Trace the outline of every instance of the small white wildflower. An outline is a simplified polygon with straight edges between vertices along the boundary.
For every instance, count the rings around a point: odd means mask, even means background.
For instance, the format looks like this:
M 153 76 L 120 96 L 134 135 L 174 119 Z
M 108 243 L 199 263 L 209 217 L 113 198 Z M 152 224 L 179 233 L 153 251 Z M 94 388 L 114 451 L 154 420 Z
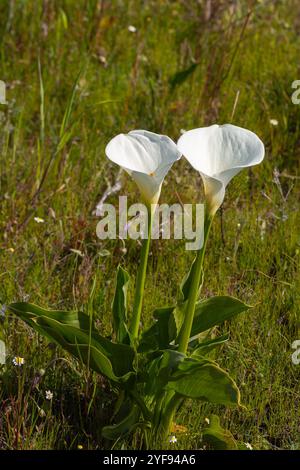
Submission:
M 206 417 L 204 421 L 205 421 L 209 426 L 210 422 L 209 418 Z
M 128 26 L 128 31 L 134 33 L 138 30 L 137 29 L 135 26 L 131 25 Z
M 249 450 L 253 450 L 253 448 L 250 443 L 245 443 L 245 445 Z
M 45 396 L 46 400 L 52 400 L 53 398 L 53 393 L 49 390 L 48 389 L 45 393 Z
M 12 361 L 15 366 L 22 367 L 20 366 L 24 365 L 25 361 L 23 357 L 21 357 L 17 356 L 13 358 L 13 361 Z
M 277 126 L 278 124 L 278 120 L 274 119 L 270 119 L 270 124 L 274 126 Z
M 46 222 L 45 221 L 45 220 L 39 217 L 34 217 L 35 222 L 39 224 L 42 223 Z
M 169 442 L 173 444 L 175 444 L 177 441 L 177 439 L 175 435 L 174 435 L 170 437 Z
M 237 228 L 240 229 L 241 228 L 241 224 L 239 223 L 237 223 Z

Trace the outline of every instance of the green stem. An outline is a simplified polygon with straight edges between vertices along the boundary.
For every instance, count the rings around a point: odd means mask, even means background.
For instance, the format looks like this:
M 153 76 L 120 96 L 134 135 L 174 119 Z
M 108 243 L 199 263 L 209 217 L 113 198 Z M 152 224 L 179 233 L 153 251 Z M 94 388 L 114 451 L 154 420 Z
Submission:
M 187 308 L 184 322 L 180 336 L 178 351 L 184 353 L 186 353 L 191 332 L 194 317 L 195 307 L 196 301 L 197 301 L 203 263 L 206 246 L 209 232 L 212 221 L 212 217 L 206 214 L 204 224 L 204 240 L 202 248 L 197 253 L 195 262 L 194 267 L 194 274 L 191 283 L 191 285 L 187 302 Z
M 151 417 L 151 413 L 148 409 L 147 406 L 143 400 L 135 390 L 133 390 L 129 392 L 129 394 L 136 403 L 139 406 L 145 420 L 150 421 L 152 416 Z
M 164 446 L 167 440 L 173 420 L 174 414 L 180 403 L 183 399 L 174 392 L 170 391 L 171 392 L 167 392 L 167 395 L 165 399 L 165 407 L 161 414 L 159 423 L 155 426 L 154 431 L 154 437 L 153 435 L 154 442 L 160 442 Z
M 202 268 L 208 237 L 213 217 L 208 214 L 205 216 L 204 227 L 204 239 L 202 248 L 198 251 L 192 270 L 192 278 L 188 296 L 186 313 L 184 322 L 179 341 L 178 351 L 185 354 L 187 350 L 193 322 L 196 302 L 198 297 Z M 160 433 L 165 439 L 168 435 L 175 411 L 180 403 L 180 398 L 176 393 L 168 392 L 165 398 L 165 406 L 162 406 L 163 410 L 160 425 Z
M 152 220 L 152 211 L 148 207 L 148 234 L 147 238 L 143 239 L 142 246 L 140 263 L 137 274 L 135 294 L 134 298 L 133 313 L 132 321 L 130 330 L 132 335 L 132 339 L 136 339 L 138 335 L 139 326 L 141 314 L 143 297 L 146 276 L 147 264 L 148 259 L 151 236 Z

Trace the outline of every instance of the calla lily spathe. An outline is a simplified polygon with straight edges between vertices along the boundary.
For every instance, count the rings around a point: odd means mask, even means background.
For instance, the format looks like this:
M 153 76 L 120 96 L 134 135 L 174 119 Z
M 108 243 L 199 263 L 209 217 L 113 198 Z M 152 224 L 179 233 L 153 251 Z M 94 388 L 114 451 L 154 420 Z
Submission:
M 259 164 L 264 159 L 264 145 L 257 135 L 246 129 L 229 124 L 225 124 L 195 129 L 188 131 L 181 136 L 177 144 L 179 150 L 187 159 L 192 166 L 200 173 L 203 180 L 206 200 L 209 214 L 214 215 L 217 210 L 221 205 L 224 199 L 226 187 L 232 178 L 244 168 Z
M 160 195 L 162 183 L 166 175 L 174 162 L 179 159 L 181 155 L 176 145 L 168 136 L 160 135 L 144 130 L 135 130 L 125 134 L 120 134 L 114 137 L 108 144 L 105 151 L 108 158 L 112 161 L 120 166 L 130 174 L 137 184 L 146 203 L 150 205 L 157 203 Z

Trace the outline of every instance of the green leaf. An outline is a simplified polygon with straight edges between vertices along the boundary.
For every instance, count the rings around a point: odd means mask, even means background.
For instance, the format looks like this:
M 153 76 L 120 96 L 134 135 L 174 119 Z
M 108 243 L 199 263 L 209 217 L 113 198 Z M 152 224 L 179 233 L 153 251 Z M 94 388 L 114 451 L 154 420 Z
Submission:
M 177 339 L 180 333 L 181 328 L 185 318 L 185 309 L 187 304 L 187 300 L 181 300 L 176 305 L 159 308 L 154 311 L 154 317 L 156 321 L 149 329 L 143 332 L 138 349 L 139 352 L 146 352 L 170 348 L 172 347 L 171 343 Z M 240 313 L 252 307 L 242 302 L 235 298 L 227 296 L 217 296 L 203 301 L 197 302 L 195 312 L 191 334 L 191 338 L 195 337 L 205 331 L 230 319 Z M 188 293 L 188 289 L 183 288 L 183 292 Z
M 156 321 L 150 328 L 143 333 L 138 350 L 140 352 L 146 352 L 171 348 L 171 344 L 178 336 L 185 317 L 185 309 L 188 302 L 178 302 L 177 305 L 163 307 L 155 310 L 153 315 Z
M 156 321 L 150 328 L 149 328 L 142 333 L 140 341 L 137 349 L 138 353 L 146 353 L 154 351 L 160 349 L 159 342 L 159 327 Z
M 213 339 L 199 343 L 198 344 L 196 348 L 192 351 L 191 357 L 197 358 L 199 356 L 203 356 L 205 355 L 220 345 L 228 341 L 229 337 L 228 333 Z
M 102 436 L 107 439 L 111 440 L 115 440 L 121 437 L 123 437 L 132 432 L 142 423 L 139 423 L 139 418 L 141 413 L 139 408 L 137 405 L 133 405 L 131 410 L 129 414 L 120 422 L 116 424 L 103 427 L 102 430 Z
M 168 327 L 169 327 L 169 336 L 171 340 L 172 341 L 178 338 L 181 329 L 185 319 L 186 309 L 187 305 L 187 301 L 183 302 L 179 301 L 176 306 L 173 310 L 171 315 L 170 315 Z
M 185 359 L 185 355 L 181 353 L 174 350 L 164 350 L 160 357 L 156 358 L 149 364 L 148 369 L 148 379 L 145 385 L 145 393 L 150 396 L 151 395 L 159 394 L 160 390 L 165 386 L 170 378 L 172 373 L 176 370 L 179 363 Z
M 196 256 L 193 261 L 189 271 L 184 277 L 182 282 L 180 286 L 180 292 L 182 299 L 183 302 L 187 300 L 189 298 L 191 286 L 191 283 L 194 276 L 195 267 L 195 263 L 197 258 L 197 256 Z M 202 286 L 203 280 L 203 269 L 201 272 L 201 278 L 198 293 L 199 295 Z
M 222 428 L 220 424 L 219 416 L 213 415 L 209 417 L 211 418 L 208 427 L 204 428 L 203 433 L 203 441 L 215 450 L 238 450 L 238 445 L 230 431 Z
M 173 77 L 170 78 L 170 84 L 171 90 L 174 90 L 175 87 L 182 84 L 183 83 L 187 80 L 190 75 L 192 75 L 198 65 L 198 63 L 194 63 L 187 68 L 174 74 Z
M 167 349 L 170 343 L 174 338 L 171 334 L 170 336 L 169 322 L 172 321 L 171 316 L 175 306 L 167 306 L 156 309 L 153 313 L 153 315 L 156 321 L 151 327 L 143 332 L 141 338 L 138 349 L 138 352 L 145 352 L 154 351 L 160 349 Z
M 187 300 L 189 295 L 191 283 L 191 281 L 193 277 L 194 272 L 194 268 L 196 257 L 195 257 L 192 263 L 189 271 L 185 275 L 181 283 L 180 287 L 180 291 L 183 301 Z
M 170 330 L 169 325 L 170 319 L 174 310 L 177 307 L 173 305 L 171 306 L 167 306 L 158 308 L 153 311 L 153 316 L 157 321 L 156 325 L 158 326 L 158 342 L 162 349 L 163 348 L 168 346 L 170 341 L 172 341 L 172 336 L 170 336 Z
M 89 331 L 89 317 L 82 313 L 71 312 L 49 311 L 28 303 L 9 304 L 8 308 L 36 331 L 53 341 L 93 370 L 106 376 L 113 381 L 121 383 L 126 381 L 135 374 L 133 363 L 135 356 L 135 352 L 131 347 L 126 345 L 113 343 L 107 339 L 99 335 L 93 326 Z
M 217 325 L 221 324 L 225 321 L 230 319 L 242 312 L 252 307 L 235 298 L 227 296 L 216 296 L 203 301 L 201 301 L 196 304 L 195 313 L 191 334 L 192 337 Z
M 73 326 L 80 329 L 88 331 L 91 329 L 92 331 L 96 331 L 95 327 L 90 317 L 86 314 L 80 311 L 49 310 L 39 307 L 35 305 L 24 302 L 10 304 L 8 307 L 12 312 L 21 317 L 24 316 L 24 321 L 29 320 L 36 317 L 44 316 L 48 316 L 48 317 L 58 321 L 63 324 Z
M 127 272 L 120 266 L 118 265 L 116 286 L 115 293 L 112 306 L 113 316 L 113 328 L 116 335 L 117 341 L 121 343 L 125 342 L 128 343 L 127 317 L 127 293 L 129 281 L 129 276 Z
M 187 358 L 179 364 L 177 369 L 167 384 L 166 389 L 173 390 L 179 395 L 212 403 L 228 405 L 240 405 L 240 393 L 235 383 L 226 371 L 222 370 L 219 366 L 211 361 L 205 359 L 200 361 L 191 358 Z

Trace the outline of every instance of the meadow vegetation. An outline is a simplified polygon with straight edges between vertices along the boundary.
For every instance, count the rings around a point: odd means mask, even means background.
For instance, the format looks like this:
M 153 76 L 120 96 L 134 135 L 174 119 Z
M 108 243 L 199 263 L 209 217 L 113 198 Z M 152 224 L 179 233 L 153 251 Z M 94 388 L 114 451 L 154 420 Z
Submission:
M 291 102 L 293 80 L 299 79 L 300 34 L 300 4 L 295 0 L 191 0 L 76 0 L 2 0 L 0 4 L 0 77 L 7 85 L 7 105 L 0 105 L 0 305 L 25 300 L 48 308 L 93 310 L 96 314 L 96 323 L 103 334 L 110 334 L 111 307 L 116 269 L 120 262 L 134 277 L 139 259 L 139 243 L 133 240 L 101 241 L 97 238 L 95 208 L 107 190 L 119 181 L 121 188 L 108 196 L 106 202 L 117 204 L 119 194 L 128 194 L 131 203 L 137 202 L 139 195 L 134 183 L 105 157 L 104 146 L 116 134 L 134 129 L 146 129 L 178 139 L 183 130 L 217 123 L 230 123 L 253 130 L 266 144 L 266 158 L 260 166 L 240 173 L 229 185 L 224 203 L 215 220 L 206 255 L 203 296 L 231 294 L 255 307 L 221 328 L 219 333 L 230 332 L 230 342 L 221 346 L 218 361 L 235 379 L 241 390 L 244 409 L 231 409 L 198 403 L 184 406 L 175 418 L 176 424 L 186 426 L 186 433 L 175 432 L 178 441 L 171 448 L 196 449 L 202 447 L 201 433 L 208 415 L 214 413 L 239 441 L 250 443 L 254 449 L 300 449 L 300 367 L 291 363 L 292 342 L 300 338 L 299 325 L 300 253 L 299 216 L 300 106 Z M 0 449 L 101 449 L 112 445 L 101 437 L 101 427 L 108 424 L 116 397 L 104 379 L 90 372 L 8 313 L 0 324 L 7 348 L 7 364 L 0 367 Z M 179 284 L 190 265 L 194 253 L 185 251 L 185 242 L 178 240 L 154 240 L 151 245 L 143 313 L 143 324 L 150 324 L 153 308 L 174 301 Z M 199 203 L 204 196 L 200 178 L 183 158 L 174 165 L 163 186 L 160 203 Z M 12 361 L 15 356 L 25 357 L 25 365 L 16 368 Z M 127 448 L 137 448 L 138 440 L 128 439 Z M 51 400 L 46 400 L 46 390 L 54 394 Z M 133 284 L 128 295 L 133 297 Z

